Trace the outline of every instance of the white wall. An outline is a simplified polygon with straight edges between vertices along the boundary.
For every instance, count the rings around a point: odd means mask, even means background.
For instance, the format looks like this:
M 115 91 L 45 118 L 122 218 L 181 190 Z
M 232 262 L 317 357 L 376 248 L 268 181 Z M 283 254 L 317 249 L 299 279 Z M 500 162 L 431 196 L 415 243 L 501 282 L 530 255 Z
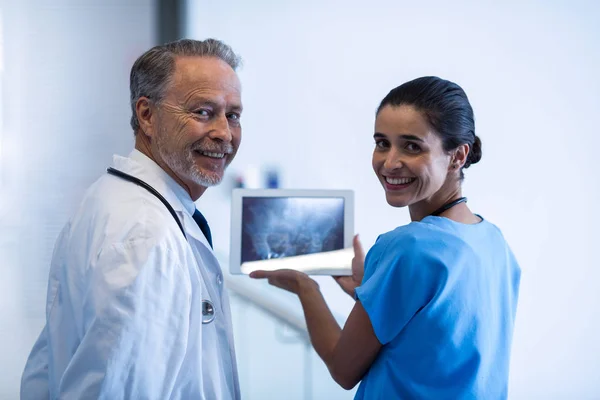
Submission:
M 369 2 L 298 0 L 280 2 L 265 0 L 189 1 L 188 32 L 194 38 L 217 37 L 231 44 L 246 60 L 240 75 L 244 86 L 244 135 L 241 150 L 231 169 L 242 171 L 250 165 L 279 165 L 283 172 L 285 188 L 350 188 L 356 191 L 356 227 L 368 247 L 378 234 L 408 221 L 407 211 L 388 207 L 370 166 L 374 109 L 387 91 L 405 81 L 424 75 L 436 75 L 458 82 L 469 95 L 476 113 L 477 133 L 483 140 L 483 160 L 466 172 L 465 191 L 472 209 L 501 227 L 524 269 L 512 357 L 510 397 L 514 399 L 600 399 L 600 264 L 591 252 L 600 237 L 594 228 L 599 226 L 600 182 L 596 157 L 600 143 L 598 132 L 600 49 L 600 5 L 595 2 L 572 1 L 489 3 L 432 1 L 428 7 L 412 1 L 378 0 Z M 201 200 L 210 220 L 221 220 L 228 210 L 226 189 L 213 189 Z M 351 304 L 329 280 L 321 280 L 328 299 L 336 312 L 347 313 Z M 228 251 L 227 223 L 217 230 L 217 248 Z
M 45 299 L 50 257 L 56 236 L 82 195 L 83 190 L 104 171 L 113 153 L 127 154 L 133 145 L 132 134 L 129 124 L 129 70 L 136 57 L 155 43 L 154 0 L 5 0 L 0 5 L 3 23 L 4 55 L 0 78 L 2 82 L 3 123 L 0 132 L 0 261 L 2 275 L 0 279 L 0 399 L 17 399 L 21 373 L 30 350 L 44 323 Z

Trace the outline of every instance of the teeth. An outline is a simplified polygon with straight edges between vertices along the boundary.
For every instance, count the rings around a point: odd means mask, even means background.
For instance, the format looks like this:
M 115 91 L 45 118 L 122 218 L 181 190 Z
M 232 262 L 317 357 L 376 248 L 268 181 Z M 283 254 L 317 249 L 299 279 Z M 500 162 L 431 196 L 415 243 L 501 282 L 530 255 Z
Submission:
M 223 153 L 218 153 L 202 151 L 201 154 L 209 157 L 216 158 L 222 158 L 226 155 Z
M 414 178 L 393 178 L 387 177 L 385 178 L 387 183 L 395 185 L 406 184 L 410 183 L 414 181 Z

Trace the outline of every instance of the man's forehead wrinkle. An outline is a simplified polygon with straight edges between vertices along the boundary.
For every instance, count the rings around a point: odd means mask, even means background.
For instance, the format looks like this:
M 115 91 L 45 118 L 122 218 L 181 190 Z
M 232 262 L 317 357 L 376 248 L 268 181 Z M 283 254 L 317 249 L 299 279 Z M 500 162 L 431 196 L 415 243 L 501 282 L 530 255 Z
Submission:
M 178 104 L 183 107 L 188 106 L 195 102 L 202 101 L 208 101 L 214 103 L 223 103 L 223 105 L 234 102 L 234 106 L 241 105 L 241 85 L 235 72 L 223 75 L 219 73 L 215 73 L 204 69 L 200 66 L 183 63 L 178 63 L 173 74 L 170 93 L 171 101 Z
M 206 95 L 210 93 L 210 91 L 208 88 L 202 87 L 196 87 L 189 90 L 184 93 L 184 95 L 182 99 L 184 104 L 187 104 L 195 100 L 206 100 L 209 96 Z
M 187 75 L 181 72 L 174 78 L 174 88 L 184 89 L 187 87 L 192 86 L 201 90 L 217 90 L 241 92 L 241 84 L 236 76 L 219 77 L 219 79 L 211 75 L 205 71 L 199 74 Z
M 195 87 L 185 91 L 181 97 L 181 104 L 190 104 L 199 101 L 203 102 L 220 103 L 224 104 L 230 102 L 237 106 L 241 101 L 240 95 L 239 91 L 232 92 L 236 95 L 231 99 L 231 93 L 222 93 L 221 91 L 212 89 L 208 85 L 203 87 Z

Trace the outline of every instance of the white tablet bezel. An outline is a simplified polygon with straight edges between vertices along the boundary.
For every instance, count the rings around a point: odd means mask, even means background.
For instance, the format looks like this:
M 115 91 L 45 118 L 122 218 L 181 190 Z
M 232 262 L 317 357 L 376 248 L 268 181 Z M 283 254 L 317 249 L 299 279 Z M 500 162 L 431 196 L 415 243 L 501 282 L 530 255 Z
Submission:
M 352 190 L 320 190 L 298 189 L 234 189 L 232 193 L 231 203 L 232 207 L 231 221 L 230 262 L 230 274 L 244 274 L 241 270 L 241 256 L 242 248 L 241 244 L 242 232 L 242 208 L 243 198 L 252 197 L 295 197 L 328 198 L 335 197 L 344 199 L 344 248 L 352 247 L 352 242 L 354 234 L 354 194 Z M 325 271 L 324 275 L 330 275 Z

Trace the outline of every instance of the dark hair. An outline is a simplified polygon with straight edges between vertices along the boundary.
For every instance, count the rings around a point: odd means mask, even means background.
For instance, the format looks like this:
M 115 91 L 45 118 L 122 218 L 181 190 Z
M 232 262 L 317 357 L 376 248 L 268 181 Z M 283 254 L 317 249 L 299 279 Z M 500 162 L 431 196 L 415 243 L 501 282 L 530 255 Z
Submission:
M 479 162 L 482 156 L 481 139 L 475 135 L 474 114 L 466 94 L 460 86 L 452 82 L 436 77 L 430 76 L 418 78 L 405 83 L 390 91 L 382 101 L 377 110 L 377 115 L 386 106 L 411 105 L 424 114 L 430 124 L 442 140 L 444 151 L 450 151 L 463 144 L 470 144 L 470 150 L 463 168 L 467 168 L 471 165 Z

